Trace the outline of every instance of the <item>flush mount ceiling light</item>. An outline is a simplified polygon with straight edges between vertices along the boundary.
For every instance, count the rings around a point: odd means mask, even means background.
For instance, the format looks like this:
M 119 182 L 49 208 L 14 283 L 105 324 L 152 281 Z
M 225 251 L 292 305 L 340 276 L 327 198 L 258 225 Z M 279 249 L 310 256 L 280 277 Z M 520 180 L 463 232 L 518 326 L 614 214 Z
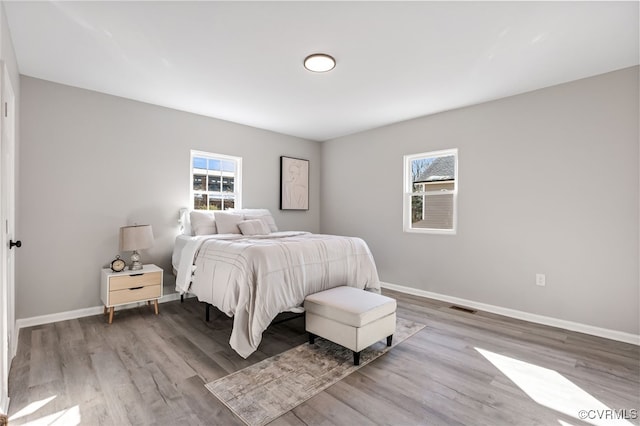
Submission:
M 312 54 L 306 57 L 304 61 L 304 66 L 307 70 L 320 73 L 329 71 L 333 69 L 336 64 L 335 60 L 332 56 L 325 54 L 319 53 L 315 53 L 317 54 Z

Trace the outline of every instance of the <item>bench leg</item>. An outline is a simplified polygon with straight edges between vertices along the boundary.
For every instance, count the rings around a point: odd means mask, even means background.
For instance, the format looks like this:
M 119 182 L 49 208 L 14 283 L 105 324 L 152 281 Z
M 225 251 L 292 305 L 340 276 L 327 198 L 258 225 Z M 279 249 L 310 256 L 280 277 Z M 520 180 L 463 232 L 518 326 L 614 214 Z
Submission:
M 309 344 L 314 344 L 315 340 L 316 337 L 318 337 L 314 334 L 309 332 L 308 339 L 309 337 Z
M 354 363 L 355 367 L 356 366 L 360 365 L 360 351 L 356 352 L 357 351 L 353 351 Z
M 181 293 L 180 298 L 181 303 L 185 302 L 184 301 L 184 295 L 182 294 Z
M 210 307 L 211 305 L 207 303 L 206 306 L 206 322 L 209 322 L 210 320 Z
M 387 346 L 391 346 L 392 344 L 393 335 L 389 335 L 391 336 L 387 336 Z

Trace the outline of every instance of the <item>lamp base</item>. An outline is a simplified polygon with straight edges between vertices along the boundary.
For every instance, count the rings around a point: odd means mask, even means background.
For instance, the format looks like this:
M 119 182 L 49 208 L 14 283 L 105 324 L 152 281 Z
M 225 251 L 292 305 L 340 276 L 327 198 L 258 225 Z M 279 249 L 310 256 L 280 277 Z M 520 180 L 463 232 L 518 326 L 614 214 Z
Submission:
M 136 249 L 134 250 L 131 256 L 131 260 L 132 262 L 129 269 L 132 270 L 139 270 L 143 269 L 143 265 L 140 261 L 140 256 Z

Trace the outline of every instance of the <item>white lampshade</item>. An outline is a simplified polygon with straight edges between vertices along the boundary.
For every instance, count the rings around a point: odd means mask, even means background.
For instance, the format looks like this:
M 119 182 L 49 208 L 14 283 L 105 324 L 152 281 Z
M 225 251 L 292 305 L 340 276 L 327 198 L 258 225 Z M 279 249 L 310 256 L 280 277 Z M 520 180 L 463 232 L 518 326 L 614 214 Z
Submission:
M 152 247 L 154 242 L 154 239 L 151 225 L 136 225 L 132 226 L 120 227 L 120 251 L 132 251 L 146 249 Z

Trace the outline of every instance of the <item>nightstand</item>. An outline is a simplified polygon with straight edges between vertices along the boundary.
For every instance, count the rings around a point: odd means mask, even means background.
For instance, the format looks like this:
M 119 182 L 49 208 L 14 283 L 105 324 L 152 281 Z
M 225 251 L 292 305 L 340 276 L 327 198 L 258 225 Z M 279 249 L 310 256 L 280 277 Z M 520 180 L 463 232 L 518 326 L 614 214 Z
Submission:
M 109 324 L 113 322 L 114 306 L 146 301 L 149 306 L 154 300 L 155 314 L 158 315 L 158 299 L 162 296 L 163 290 L 163 270 L 155 265 L 151 264 L 143 265 L 143 269 L 134 271 L 128 270 L 120 272 L 114 272 L 108 268 L 102 269 L 101 282 L 101 299 L 104 305 L 104 314 L 109 314 Z

